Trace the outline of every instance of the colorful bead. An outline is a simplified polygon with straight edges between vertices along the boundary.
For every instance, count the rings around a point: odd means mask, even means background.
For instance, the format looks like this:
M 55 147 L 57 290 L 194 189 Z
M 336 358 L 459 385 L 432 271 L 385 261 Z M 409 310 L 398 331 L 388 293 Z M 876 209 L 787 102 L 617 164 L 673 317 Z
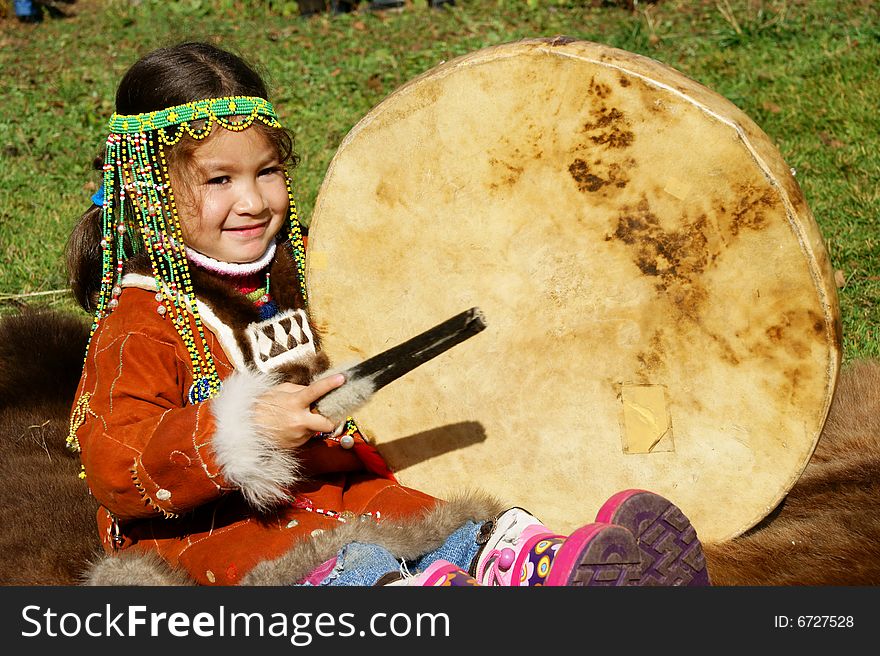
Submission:
M 65 442 L 68 449 L 74 452 L 80 452 L 81 448 L 76 434 L 78 430 L 82 425 L 91 411 L 89 405 L 91 393 L 84 393 L 77 401 L 71 415 L 69 425 L 69 432 Z
M 356 519 L 362 522 L 372 518 L 378 521 L 382 518 L 379 511 L 362 513 L 358 515 L 350 511 L 345 511 L 341 512 L 328 509 L 316 508 L 311 500 L 303 497 L 296 497 L 292 503 L 293 507 L 302 510 L 334 519 L 342 524 Z
M 194 382 L 189 391 L 188 396 L 188 400 L 190 404 L 195 404 L 210 398 L 211 384 L 209 380 L 203 377 Z

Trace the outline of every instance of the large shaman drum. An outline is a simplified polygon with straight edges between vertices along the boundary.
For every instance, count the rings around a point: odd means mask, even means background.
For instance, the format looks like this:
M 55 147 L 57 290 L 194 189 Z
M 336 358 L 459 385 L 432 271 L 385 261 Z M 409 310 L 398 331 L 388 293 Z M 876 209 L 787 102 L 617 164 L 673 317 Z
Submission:
M 441 497 L 477 487 L 530 510 L 555 529 L 568 530 L 591 520 L 606 497 L 626 487 L 644 487 L 673 499 L 689 516 L 703 539 L 720 542 L 756 525 L 778 504 L 806 467 L 826 418 L 840 363 L 839 307 L 829 262 L 819 231 L 789 167 L 763 132 L 727 99 L 652 59 L 588 42 L 557 39 L 525 41 L 489 48 L 440 65 L 392 93 L 350 131 L 329 167 L 312 216 L 307 267 L 311 308 L 333 362 L 343 365 L 377 353 L 473 305 L 484 310 L 488 329 L 381 390 L 355 417 L 364 432 L 374 438 L 402 483 Z

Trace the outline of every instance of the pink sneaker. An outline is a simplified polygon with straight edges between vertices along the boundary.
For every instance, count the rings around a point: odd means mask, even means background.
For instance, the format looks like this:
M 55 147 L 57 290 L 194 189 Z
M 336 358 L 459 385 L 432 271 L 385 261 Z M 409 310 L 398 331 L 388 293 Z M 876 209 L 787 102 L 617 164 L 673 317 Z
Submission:
M 638 545 L 632 533 L 624 528 L 606 523 L 593 523 L 580 528 L 571 533 L 560 546 L 554 558 L 545 582 L 546 586 L 621 586 L 638 585 L 641 568 L 641 558 Z
M 619 525 L 633 534 L 641 553 L 642 567 L 638 585 L 651 586 L 711 586 L 702 547 L 694 528 L 682 511 L 670 501 L 659 495 L 644 490 L 632 489 L 619 492 L 608 499 L 598 512 L 596 522 Z
M 568 536 L 550 530 L 535 517 L 521 508 L 513 507 L 483 525 L 477 542 L 482 545 L 469 570 L 482 586 L 611 586 L 637 585 L 641 568 L 641 557 L 636 538 L 625 528 L 604 523 L 594 523 L 580 528 Z

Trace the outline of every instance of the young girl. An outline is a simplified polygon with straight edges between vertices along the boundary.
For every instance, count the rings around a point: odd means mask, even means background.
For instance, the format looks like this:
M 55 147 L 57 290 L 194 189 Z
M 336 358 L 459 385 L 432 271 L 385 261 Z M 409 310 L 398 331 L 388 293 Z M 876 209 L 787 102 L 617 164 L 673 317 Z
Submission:
M 67 244 L 72 286 L 79 303 L 95 317 L 72 416 L 68 444 L 81 452 L 84 477 L 99 504 L 98 527 L 108 557 L 92 567 L 92 584 L 160 583 L 353 585 L 398 584 L 562 585 L 709 584 L 701 547 L 689 522 L 671 502 L 649 492 L 630 490 L 611 498 L 592 523 L 564 538 L 520 508 L 505 509 L 493 498 L 473 493 L 442 501 L 398 484 L 378 452 L 361 435 L 351 418 L 339 426 L 311 410 L 318 398 L 345 383 L 343 375 L 322 375 L 330 365 L 309 317 L 304 281 L 304 245 L 287 171 L 295 162 L 291 136 L 280 124 L 259 76 L 239 57 L 206 44 L 190 43 L 152 52 L 132 66 L 119 85 L 103 163 L 103 185 Z

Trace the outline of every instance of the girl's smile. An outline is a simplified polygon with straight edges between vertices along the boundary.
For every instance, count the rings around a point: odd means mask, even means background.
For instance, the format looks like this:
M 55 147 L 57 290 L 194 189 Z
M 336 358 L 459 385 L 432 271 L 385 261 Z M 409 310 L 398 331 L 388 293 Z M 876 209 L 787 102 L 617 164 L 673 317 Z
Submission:
M 224 231 L 229 233 L 231 237 L 246 240 L 255 238 L 261 236 L 265 231 L 269 224 L 267 221 L 256 225 L 248 225 L 237 227 L 228 227 L 223 229 Z
M 283 225 L 289 206 L 285 174 L 275 148 L 259 130 L 232 131 L 218 130 L 197 147 L 192 157 L 193 167 L 182 175 L 172 169 L 172 181 L 180 201 L 178 207 L 184 239 L 188 246 L 216 260 L 235 263 L 245 263 L 260 259 Z

